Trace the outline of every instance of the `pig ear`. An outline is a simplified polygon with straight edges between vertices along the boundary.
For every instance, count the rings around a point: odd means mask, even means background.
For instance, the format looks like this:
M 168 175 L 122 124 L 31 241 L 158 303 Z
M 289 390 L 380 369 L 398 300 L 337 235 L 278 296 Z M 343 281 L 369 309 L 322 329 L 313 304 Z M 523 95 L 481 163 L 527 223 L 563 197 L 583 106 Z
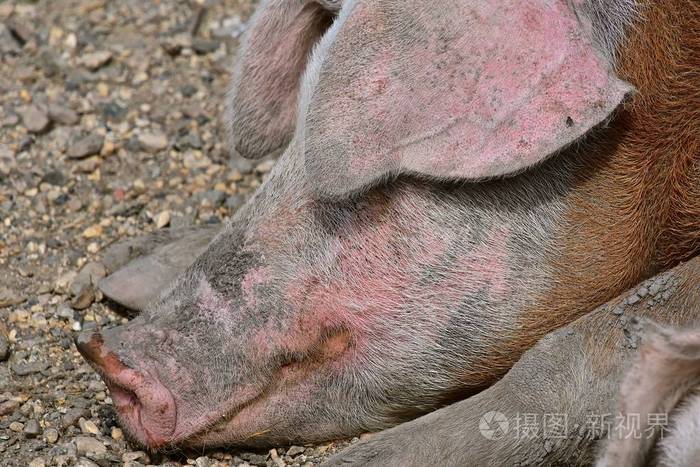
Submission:
M 263 0 L 252 19 L 233 72 L 233 81 L 229 99 L 228 119 L 231 144 L 242 157 L 257 158 L 279 151 L 289 142 L 296 120 L 298 89 L 310 50 L 332 22 L 333 10 L 339 8 L 337 0 L 312 1 L 308 0 Z
M 652 444 L 668 422 L 666 418 L 683 398 L 700 382 L 700 329 L 684 330 L 663 327 L 645 319 L 642 344 L 633 364 L 625 374 L 620 390 L 617 415 L 636 423 L 631 417 L 637 417 L 639 424 L 638 429 L 642 436 L 630 436 L 629 429 L 611 433 L 596 464 L 598 467 L 624 465 L 644 465 L 644 459 L 652 448 Z
M 592 47 L 590 30 L 565 1 L 534 0 L 476 1 L 367 0 L 347 3 L 338 19 L 320 43 L 306 79 L 297 129 L 310 176 L 322 194 L 339 195 L 362 189 L 386 177 L 408 172 L 435 178 L 471 180 L 513 174 L 539 162 L 570 143 L 607 118 L 632 88 L 612 75 L 611 67 Z
M 210 242 L 220 230 L 220 226 L 177 229 L 165 229 L 149 235 L 128 240 L 116 244 L 107 249 L 102 261 L 110 274 L 99 282 L 98 287 L 106 297 L 130 310 L 141 311 L 150 303 L 160 296 L 160 293 L 204 251 Z

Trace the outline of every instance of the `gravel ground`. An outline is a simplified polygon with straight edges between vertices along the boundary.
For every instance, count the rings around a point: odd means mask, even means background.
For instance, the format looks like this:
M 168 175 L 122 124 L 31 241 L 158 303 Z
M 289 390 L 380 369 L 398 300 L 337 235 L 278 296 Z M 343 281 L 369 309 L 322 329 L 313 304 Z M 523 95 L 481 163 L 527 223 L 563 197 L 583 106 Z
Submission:
M 116 266 L 113 258 L 108 262 L 104 251 L 114 242 L 164 228 L 219 223 L 235 211 L 271 168 L 274 161 L 231 160 L 225 146 L 221 122 L 222 107 L 234 53 L 254 6 L 251 0 L 188 1 L 164 0 L 74 0 L 0 1 L 0 465 L 40 467 L 46 465 L 220 465 L 314 465 L 347 443 L 282 447 L 265 452 L 145 453 L 127 442 L 117 424 L 109 395 L 100 379 L 79 356 L 71 340 L 75 331 L 118 324 L 128 319 L 107 306 L 92 285 Z

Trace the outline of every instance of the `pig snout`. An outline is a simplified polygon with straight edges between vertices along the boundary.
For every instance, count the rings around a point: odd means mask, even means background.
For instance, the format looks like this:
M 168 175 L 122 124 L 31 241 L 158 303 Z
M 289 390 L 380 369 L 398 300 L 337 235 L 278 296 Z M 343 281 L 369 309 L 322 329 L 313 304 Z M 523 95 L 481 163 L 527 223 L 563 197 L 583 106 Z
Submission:
M 122 422 L 137 441 L 150 448 L 158 448 L 169 443 L 175 431 L 177 419 L 177 412 L 174 399 L 170 391 L 154 376 L 146 371 L 130 367 L 121 360 L 105 343 L 102 333 L 85 331 L 75 336 L 75 343 L 78 350 L 90 365 L 101 375 L 111 394 L 114 405 Z

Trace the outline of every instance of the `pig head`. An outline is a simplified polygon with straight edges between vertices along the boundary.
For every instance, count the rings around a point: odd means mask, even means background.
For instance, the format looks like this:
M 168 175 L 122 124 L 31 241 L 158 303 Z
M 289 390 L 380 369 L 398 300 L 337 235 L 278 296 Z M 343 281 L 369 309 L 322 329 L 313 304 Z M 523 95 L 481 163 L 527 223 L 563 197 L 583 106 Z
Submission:
M 236 67 L 231 118 L 235 147 L 253 157 L 289 143 L 269 178 L 200 255 L 130 324 L 77 338 L 78 347 L 107 382 L 124 426 L 135 439 L 150 447 L 313 442 L 383 429 L 492 385 L 540 336 L 574 319 L 662 267 L 697 252 L 697 175 L 688 177 L 689 166 L 697 167 L 696 153 L 664 148 L 650 156 L 636 132 L 653 130 L 643 115 L 660 113 L 655 88 L 645 81 L 655 73 L 627 74 L 647 100 L 620 112 L 637 118 L 613 118 L 633 87 L 614 74 L 612 58 L 625 26 L 635 18 L 633 4 L 619 0 L 612 9 L 595 2 L 538 1 L 458 2 L 378 1 L 315 2 L 263 1 Z M 681 189 L 683 218 L 665 204 L 663 217 L 652 222 L 642 191 L 659 199 L 670 185 Z M 139 283 L 148 271 L 130 271 L 129 288 Z M 679 238 L 670 249 L 659 239 L 666 231 Z M 129 293 L 112 282 L 112 297 Z M 680 117 L 677 127 L 689 131 Z

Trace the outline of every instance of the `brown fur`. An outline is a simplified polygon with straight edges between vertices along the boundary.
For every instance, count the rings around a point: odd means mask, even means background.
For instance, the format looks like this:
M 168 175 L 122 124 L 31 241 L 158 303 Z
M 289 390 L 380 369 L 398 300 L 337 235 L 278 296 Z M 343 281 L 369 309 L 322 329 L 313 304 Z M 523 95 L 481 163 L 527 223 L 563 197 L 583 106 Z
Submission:
M 608 127 L 598 129 L 577 149 L 579 163 L 587 165 L 569 196 L 568 228 L 559 245 L 551 253 L 556 272 L 555 281 L 536 309 L 525 311 L 521 331 L 512 337 L 510 346 L 494 349 L 491 359 L 465 375 L 470 382 L 493 381 L 507 371 L 523 353 L 545 334 L 570 322 L 656 273 L 700 253 L 700 3 L 690 0 L 661 0 L 642 5 L 640 18 L 629 32 L 627 40 L 619 52 L 618 76 L 634 85 L 638 91 L 619 111 Z

